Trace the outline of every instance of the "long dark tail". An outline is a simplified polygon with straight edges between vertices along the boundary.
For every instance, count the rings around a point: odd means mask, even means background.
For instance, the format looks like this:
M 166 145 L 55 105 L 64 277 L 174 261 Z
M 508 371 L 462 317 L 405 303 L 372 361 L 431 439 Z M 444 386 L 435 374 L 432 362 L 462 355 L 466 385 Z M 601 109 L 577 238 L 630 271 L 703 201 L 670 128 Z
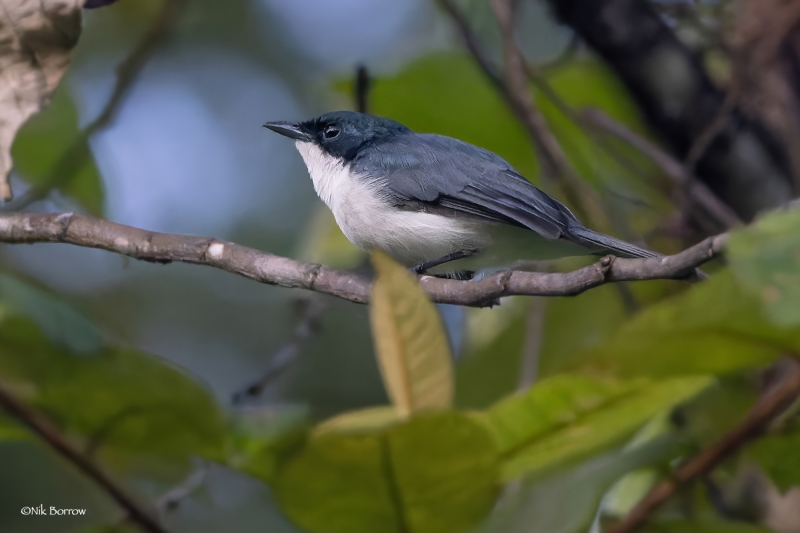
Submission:
M 582 226 L 571 226 L 568 229 L 571 240 L 597 253 L 610 253 L 619 257 L 640 258 L 658 257 L 660 254 L 643 249 L 631 244 L 603 234 L 594 231 Z

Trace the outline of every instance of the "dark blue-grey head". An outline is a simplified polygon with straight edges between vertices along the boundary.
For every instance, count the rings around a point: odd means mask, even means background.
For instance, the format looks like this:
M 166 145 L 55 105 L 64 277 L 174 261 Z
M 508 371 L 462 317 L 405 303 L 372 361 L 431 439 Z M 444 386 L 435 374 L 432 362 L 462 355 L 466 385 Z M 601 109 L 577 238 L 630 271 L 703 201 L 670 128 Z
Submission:
M 313 142 L 326 152 L 336 157 L 349 161 L 355 158 L 361 149 L 392 136 L 412 132 L 408 128 L 397 122 L 386 118 L 350 111 L 336 111 L 296 124 L 285 122 L 267 122 L 264 126 L 287 137 L 304 142 Z

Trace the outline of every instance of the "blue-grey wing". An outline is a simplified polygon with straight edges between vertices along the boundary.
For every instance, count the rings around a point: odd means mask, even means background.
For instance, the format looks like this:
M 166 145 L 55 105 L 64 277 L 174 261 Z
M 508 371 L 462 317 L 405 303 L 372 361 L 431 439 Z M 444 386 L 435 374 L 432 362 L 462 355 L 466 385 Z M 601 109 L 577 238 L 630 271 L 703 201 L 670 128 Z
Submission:
M 400 135 L 389 141 L 362 151 L 361 155 L 353 161 L 353 172 L 383 181 L 382 186 L 398 207 L 417 208 L 421 205 L 449 209 L 488 219 L 528 228 L 549 239 L 557 239 L 568 233 L 568 226 L 581 225 L 568 209 L 529 182 L 496 154 L 452 138 L 427 134 Z

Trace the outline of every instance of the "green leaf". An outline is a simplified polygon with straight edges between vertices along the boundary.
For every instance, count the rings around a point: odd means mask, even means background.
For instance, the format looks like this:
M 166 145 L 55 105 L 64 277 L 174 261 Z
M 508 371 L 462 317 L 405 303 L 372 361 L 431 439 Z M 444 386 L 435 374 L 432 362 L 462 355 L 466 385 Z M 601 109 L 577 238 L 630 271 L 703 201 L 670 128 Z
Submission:
M 0 302 L 12 313 L 24 315 L 33 320 L 52 342 L 62 345 L 76 353 L 91 353 L 101 348 L 103 341 L 100 331 L 92 322 L 51 293 L 43 289 L 9 275 L 0 273 Z
M 793 487 L 800 486 L 800 434 L 800 430 L 796 430 L 786 434 L 771 435 L 758 440 L 748 447 L 746 454 L 748 458 L 756 462 L 772 480 L 783 493 Z
M 30 437 L 30 433 L 16 422 L 7 416 L 0 415 L 0 441 L 28 440 Z
M 650 419 L 695 395 L 710 384 L 710 379 L 703 377 L 684 378 L 653 382 L 645 380 L 618 382 L 582 376 L 559 376 L 542 381 L 523 393 L 502 401 L 486 412 L 475 414 L 476 418 L 486 424 L 495 438 L 503 460 L 501 474 L 504 479 L 512 479 L 524 474 L 540 476 L 555 469 L 604 451 L 628 438 Z
M 778 328 L 764 318 L 759 301 L 740 287 L 729 271 L 723 271 L 680 295 L 645 309 L 621 328 L 610 341 L 587 354 L 594 366 L 623 375 L 647 375 L 657 377 L 685 374 L 720 374 L 767 365 L 788 351 L 800 349 L 800 328 Z
M 485 421 L 495 437 L 499 451 L 503 454 L 512 453 L 555 429 L 563 428 L 577 421 L 580 416 L 608 406 L 614 402 L 623 401 L 627 396 L 640 390 L 645 382 L 604 380 L 581 375 L 559 375 L 539 382 L 526 391 L 514 395 L 499 402 L 483 413 L 475 413 L 478 417 Z
M 584 533 L 589 530 L 600 502 L 610 486 L 628 472 L 669 458 L 676 448 L 676 439 L 666 436 L 641 445 L 632 449 L 606 454 L 564 471 L 545 478 L 523 483 L 522 487 L 501 499 L 484 528 L 480 529 L 478 533 Z
M 647 525 L 642 529 L 642 533 L 770 533 L 772 530 L 752 524 L 742 522 L 715 520 L 697 520 L 693 521 L 685 520 L 661 520 Z
M 52 102 L 45 111 L 32 117 L 19 132 L 14 143 L 12 152 L 16 171 L 27 181 L 35 186 L 53 185 L 66 195 L 74 199 L 90 213 L 97 216 L 102 216 L 104 191 L 101 177 L 86 139 L 79 130 L 77 112 L 64 84 L 55 92 Z
M 370 316 L 378 361 L 387 391 L 401 417 L 425 409 L 448 408 L 452 405 L 454 386 L 453 360 L 444 328 L 438 311 L 409 271 L 381 252 L 374 252 L 372 257 L 378 275 L 372 289 Z
M 737 280 L 761 302 L 770 321 L 779 326 L 788 327 L 800 325 L 800 209 L 777 211 L 769 214 L 754 224 L 732 234 L 727 247 L 727 255 L 730 261 L 731 269 Z
M 105 347 L 89 356 L 76 354 L 47 340 L 33 323 L 20 317 L 9 316 L 0 323 L 0 378 L 19 391 L 21 398 L 44 412 L 65 431 L 82 436 L 89 454 L 93 449 L 118 466 L 145 466 L 154 460 L 166 460 L 182 469 L 192 455 L 221 460 L 227 424 L 212 395 L 185 373 L 166 361 L 129 349 Z
M 228 466 L 269 483 L 275 481 L 276 471 L 281 458 L 301 447 L 308 437 L 311 426 L 307 409 L 289 406 L 277 409 L 238 412 L 233 419 L 232 435 L 228 442 L 227 459 Z
M 329 419 L 318 425 L 315 429 L 315 433 L 320 434 L 327 432 L 348 433 L 374 433 L 378 430 L 394 425 L 401 420 L 398 415 L 397 410 L 391 407 L 378 407 L 348 412 Z
M 420 414 L 403 423 L 371 433 L 356 434 L 329 430 L 313 435 L 302 450 L 291 456 L 280 467 L 274 485 L 279 502 L 288 516 L 300 526 L 311 532 L 328 533 L 394 532 L 403 533 L 454 533 L 467 530 L 489 513 L 496 495 L 497 455 L 491 438 L 481 426 L 462 414 L 450 412 Z

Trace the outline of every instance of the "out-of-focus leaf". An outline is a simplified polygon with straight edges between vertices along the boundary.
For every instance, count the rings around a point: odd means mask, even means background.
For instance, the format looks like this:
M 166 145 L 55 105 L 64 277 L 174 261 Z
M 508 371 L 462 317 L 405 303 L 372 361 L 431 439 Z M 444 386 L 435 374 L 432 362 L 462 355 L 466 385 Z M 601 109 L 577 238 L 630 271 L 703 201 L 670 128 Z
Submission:
M 610 337 L 626 320 L 626 313 L 616 288 L 608 284 L 586 292 L 574 298 L 557 298 L 549 300 L 544 325 L 540 356 L 540 372 L 542 376 L 552 375 L 576 365 L 581 362 L 578 358 L 582 356 L 588 348 L 596 346 Z
M 453 412 L 423 413 L 395 426 L 369 434 L 358 434 L 327 431 L 314 435 L 300 452 L 293 455 L 279 468 L 275 488 L 280 504 L 289 517 L 308 531 L 324 533 L 396 532 L 401 533 L 455 533 L 465 531 L 487 515 L 496 497 L 497 455 L 491 438 L 483 428 L 466 416 Z
M 641 531 L 644 533 L 770 533 L 772 530 L 756 525 L 743 522 L 727 521 L 699 520 L 695 521 L 681 520 L 660 520 L 646 525 Z
M 0 415 L 0 441 L 26 440 L 31 437 L 29 432 L 15 421 L 5 416 Z
M 723 271 L 707 281 L 693 287 L 681 295 L 647 308 L 621 328 L 611 340 L 586 355 L 599 367 L 626 375 L 647 375 L 659 377 L 682 374 L 721 374 L 768 364 L 785 353 L 800 348 L 800 328 L 782 328 L 774 326 L 764 318 L 758 299 L 740 287 L 729 271 Z
M 756 441 L 747 449 L 747 456 L 758 464 L 772 480 L 783 493 L 793 487 L 800 486 L 800 430 L 796 428 L 793 432 L 784 434 L 767 436 Z
M 532 145 L 524 130 L 472 58 L 464 53 L 449 52 L 428 55 L 408 66 L 396 76 L 375 79 L 370 93 L 371 113 L 394 119 L 419 132 L 434 133 L 451 136 L 490 150 L 505 158 L 519 171 L 529 179 L 536 178 L 537 168 Z M 339 86 L 346 95 L 353 95 L 352 80 L 348 79 Z
M 386 387 L 396 409 L 401 416 L 426 409 L 447 408 L 452 405 L 454 385 L 453 360 L 441 318 L 436 309 L 409 271 L 381 252 L 373 252 L 373 261 L 378 274 L 372 290 L 370 315 L 377 355 Z
M 600 62 L 586 58 L 579 58 L 549 71 L 546 76 L 546 81 L 564 103 L 576 110 L 590 107 L 600 109 L 611 118 L 642 135 L 647 133 L 637 107 L 617 77 Z M 535 93 L 538 106 L 545 116 L 552 131 L 558 138 L 573 165 L 583 178 L 592 181 L 611 178 L 614 174 L 631 173 L 595 141 L 587 132 L 587 128 L 564 115 L 555 103 L 544 93 L 538 89 Z M 623 145 L 615 145 L 615 149 L 640 166 L 642 170 L 653 172 L 655 168 L 646 158 L 631 148 Z
M 715 443 L 741 423 L 745 416 L 753 407 L 760 395 L 760 388 L 753 380 L 743 376 L 735 374 L 718 378 L 714 383 L 700 394 L 690 401 L 685 403 L 675 414 L 674 418 L 677 424 L 684 429 L 694 445 L 700 449 L 708 447 Z
M 654 382 L 645 380 L 617 383 L 579 376 L 564 376 L 543 381 L 532 387 L 525 393 L 501 402 L 486 413 L 476 416 L 491 428 L 501 450 L 502 464 L 501 474 L 504 479 L 512 479 L 521 475 L 542 475 L 555 469 L 601 452 L 623 441 L 654 416 L 692 397 L 710 384 L 711 380 L 705 377 L 680 378 Z M 529 409 L 534 409 L 538 416 L 528 414 Z
M 366 253 L 351 243 L 343 233 L 337 224 L 330 210 L 320 202 L 312 215 L 296 256 L 305 261 L 322 264 L 335 268 L 348 269 L 355 267 L 362 263 L 366 257 Z
M 503 498 L 480 533 L 582 533 L 588 531 L 602 497 L 609 487 L 624 474 L 638 468 L 666 459 L 676 449 L 676 439 L 663 437 L 630 450 L 620 451 L 595 458 L 571 469 L 548 477 L 525 483 L 515 492 Z
M 395 424 L 401 420 L 398 415 L 397 410 L 391 407 L 378 407 L 376 408 L 369 408 L 357 411 L 348 412 L 329 419 L 318 425 L 315 429 L 316 434 L 333 431 L 339 433 L 374 433 L 378 430 Z
M 634 394 L 641 389 L 646 381 L 620 381 L 599 379 L 581 375 L 560 375 L 541 381 L 524 391 L 499 402 L 486 411 L 475 415 L 486 422 L 495 438 L 501 454 L 511 453 L 540 437 L 557 429 L 563 428 L 577 421 L 579 417 L 624 400 L 626 395 Z
M 465 347 L 457 364 L 456 393 L 456 401 L 459 408 L 476 409 L 486 408 L 503 397 L 513 392 L 518 386 L 521 358 L 525 336 L 527 316 L 530 300 L 522 298 L 510 298 L 504 300 L 500 308 L 488 309 L 467 309 L 467 315 Z
M 0 273 L 0 301 L 10 312 L 24 315 L 35 321 L 45 335 L 53 342 L 64 346 L 75 353 L 91 353 L 101 348 L 103 341 L 101 334 L 97 327 L 84 316 L 47 291 L 8 275 Z
M 731 269 L 737 279 L 755 296 L 760 300 L 770 321 L 779 326 L 788 327 L 800 325 L 800 209 L 789 209 L 772 213 L 750 226 L 732 234 L 727 247 L 727 255 L 730 261 Z
M 3 0 L 3 7 L 0 11 L 0 69 L 3 73 L 3 82 L 0 86 L 0 199 L 7 200 L 11 198 L 8 176 L 12 166 L 11 147 L 18 129 L 32 115 L 44 108 L 70 63 L 70 52 L 77 42 L 81 29 L 81 0 L 51 0 L 44 2 L 37 0 Z
M 47 110 L 29 120 L 19 132 L 13 147 L 15 168 L 25 180 L 36 186 L 53 184 L 66 195 L 75 200 L 92 214 L 102 215 L 104 190 L 101 177 L 87 142 L 78 129 L 77 112 L 66 88 L 62 88 L 54 94 L 52 103 Z
M 131 349 L 105 348 L 89 356 L 78 356 L 66 349 L 50 343 L 33 323 L 20 317 L 10 316 L 0 323 L 0 377 L 20 392 L 24 400 L 44 411 L 60 426 L 69 432 L 82 435 L 90 448 L 94 448 L 111 462 L 121 467 L 144 465 L 151 459 L 168 459 L 177 465 L 196 455 L 221 460 L 227 425 L 213 397 L 201 386 L 183 372 L 166 362 Z
M 227 454 L 227 465 L 269 483 L 274 481 L 278 464 L 281 458 L 302 446 L 308 436 L 311 426 L 306 408 L 285 407 L 273 410 L 238 413 L 233 420 L 232 436 L 229 440 Z

